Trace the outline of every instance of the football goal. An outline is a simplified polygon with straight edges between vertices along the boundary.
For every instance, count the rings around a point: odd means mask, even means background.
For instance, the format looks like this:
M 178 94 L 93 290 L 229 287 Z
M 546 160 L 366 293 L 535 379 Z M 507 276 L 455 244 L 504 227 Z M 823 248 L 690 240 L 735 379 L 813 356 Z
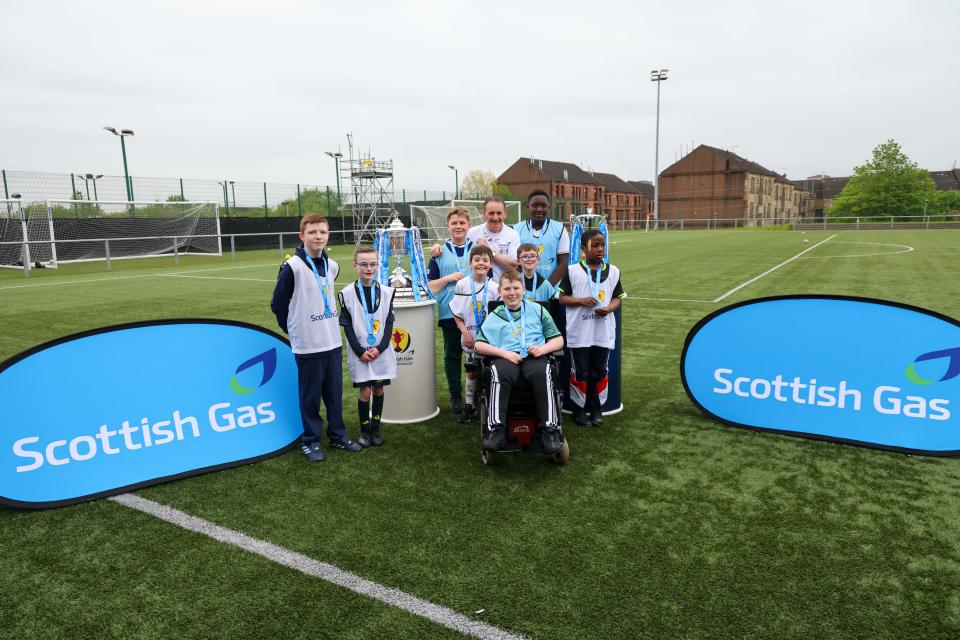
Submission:
M 24 203 L 17 211 L 13 206 L 0 208 L 5 223 L 0 227 L 2 242 L 15 244 L 0 244 L 0 266 L 22 266 L 25 259 L 30 263 L 54 267 L 61 263 L 110 259 L 138 258 L 177 253 L 187 255 L 221 255 L 220 231 L 217 202 L 159 202 L 84 200 L 49 200 L 45 202 Z
M 440 240 L 447 238 L 446 223 L 446 216 L 450 209 L 456 207 L 465 207 L 470 213 L 470 225 L 474 226 L 482 223 L 483 200 L 451 200 L 448 204 L 436 206 L 411 205 L 410 208 L 413 225 L 419 227 L 422 239 L 426 242 Z M 517 201 L 505 201 L 507 216 L 504 224 L 512 225 L 517 222 L 521 221 L 521 203 Z

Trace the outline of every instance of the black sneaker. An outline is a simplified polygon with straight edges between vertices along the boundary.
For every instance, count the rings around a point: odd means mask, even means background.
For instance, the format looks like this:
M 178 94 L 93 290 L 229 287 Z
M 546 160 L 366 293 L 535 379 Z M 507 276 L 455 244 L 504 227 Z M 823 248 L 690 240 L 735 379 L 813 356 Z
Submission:
M 308 444 L 302 444 L 301 449 L 309 462 L 317 462 L 325 460 L 325 455 L 322 450 L 319 442 L 316 442 Z
M 563 441 L 563 435 L 561 429 L 558 427 L 545 426 L 541 432 L 541 437 L 545 451 L 549 453 L 554 453 L 558 452 L 562 449 Z
M 382 446 L 384 443 L 381 433 L 379 420 L 374 420 L 371 426 L 371 440 L 372 446 L 377 447 Z
M 499 449 L 501 444 L 505 441 L 505 427 L 498 425 L 493 427 L 489 428 L 482 442 L 482 448 L 489 450 L 495 450 Z
M 603 422 L 603 417 L 602 412 L 599 408 L 591 411 L 590 414 L 590 422 L 593 426 L 597 427 L 602 426 Z
M 366 448 L 371 446 L 371 427 L 369 422 L 361 423 L 360 428 L 360 436 L 358 440 L 358 443 L 361 447 Z
M 582 426 L 594 426 L 590 418 L 583 410 L 579 410 L 574 412 L 573 419 L 576 424 Z
M 473 406 L 468 404 L 463 407 L 463 412 L 459 415 L 458 420 L 459 423 L 465 423 L 469 422 L 473 420 L 475 415 L 475 410 Z
M 461 414 L 463 410 L 463 404 L 462 399 L 458 396 L 450 396 L 450 407 L 451 411 L 455 414 Z
M 343 450 L 353 453 L 360 452 L 364 449 L 360 444 L 351 440 L 347 437 L 340 440 L 330 442 L 330 447 Z

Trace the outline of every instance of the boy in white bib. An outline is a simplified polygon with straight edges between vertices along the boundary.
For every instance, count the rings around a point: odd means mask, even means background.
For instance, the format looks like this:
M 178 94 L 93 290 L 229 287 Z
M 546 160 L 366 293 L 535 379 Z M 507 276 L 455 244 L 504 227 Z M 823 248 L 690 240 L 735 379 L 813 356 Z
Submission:
M 393 306 L 394 290 L 375 281 L 374 277 L 378 267 L 378 258 L 373 248 L 367 245 L 359 245 L 354 252 L 354 266 L 359 276 L 358 280 L 342 289 L 339 295 L 340 307 L 340 322 L 349 346 L 347 357 L 348 368 L 354 387 L 358 389 L 358 413 L 360 428 L 359 444 L 364 447 L 381 446 L 383 442 L 380 426 L 384 400 L 384 386 L 397 376 L 396 353 L 389 347 L 394 321 Z M 370 407 L 371 394 L 373 398 L 372 412 Z

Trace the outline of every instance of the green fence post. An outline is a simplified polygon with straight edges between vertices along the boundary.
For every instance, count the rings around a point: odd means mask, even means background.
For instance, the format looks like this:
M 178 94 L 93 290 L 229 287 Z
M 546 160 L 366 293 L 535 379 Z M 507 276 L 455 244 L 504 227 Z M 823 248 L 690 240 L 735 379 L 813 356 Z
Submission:
M 184 190 L 183 179 L 181 178 L 179 179 L 180 189 L 180 193 L 182 200 L 186 201 Z
M 300 185 L 297 183 L 297 205 L 298 217 L 302 217 L 302 205 Z
M 441 199 L 442 201 L 446 201 L 446 192 L 444 191 L 442 191 L 442 195 Z
M 267 183 L 265 182 L 263 183 L 264 205 L 264 217 L 266 218 L 268 217 L 268 213 L 267 190 Z
M 227 218 L 230 218 L 229 197 L 227 187 L 227 180 L 225 180 L 220 184 L 222 184 L 223 190 L 224 204 L 224 208 L 226 212 Z
M 2 178 L 4 190 L 4 195 L 5 199 L 10 199 L 9 194 L 6 174 L 5 169 L 2 172 Z
M 128 179 L 129 181 L 129 188 L 130 198 L 131 202 L 136 200 L 134 193 L 133 180 L 131 175 Z
M 423 200 L 426 201 L 427 199 L 427 193 L 425 189 L 423 192 Z
M 405 207 L 406 205 L 406 196 L 405 189 L 402 189 L 402 201 L 404 205 Z

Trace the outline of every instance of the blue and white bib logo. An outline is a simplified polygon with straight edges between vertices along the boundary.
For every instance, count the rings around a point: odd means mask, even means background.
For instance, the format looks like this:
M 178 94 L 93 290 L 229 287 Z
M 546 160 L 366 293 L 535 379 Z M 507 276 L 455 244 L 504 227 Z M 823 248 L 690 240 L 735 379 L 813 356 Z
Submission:
M 688 336 L 680 365 L 685 389 L 695 404 L 709 416 L 731 425 L 929 455 L 960 456 L 960 322 L 930 311 L 886 301 L 838 296 L 785 296 L 743 302 L 720 310 L 701 320 Z
M 216 320 L 152 321 L 100 329 L 56 340 L 11 358 L 0 366 L 0 397 L 5 398 L 5 410 L 0 420 L 0 503 L 31 508 L 69 504 L 186 476 L 256 461 L 282 452 L 295 443 L 301 431 L 297 394 L 296 366 L 287 342 L 276 334 L 254 325 Z M 49 373 L 75 383 L 53 387 Z

